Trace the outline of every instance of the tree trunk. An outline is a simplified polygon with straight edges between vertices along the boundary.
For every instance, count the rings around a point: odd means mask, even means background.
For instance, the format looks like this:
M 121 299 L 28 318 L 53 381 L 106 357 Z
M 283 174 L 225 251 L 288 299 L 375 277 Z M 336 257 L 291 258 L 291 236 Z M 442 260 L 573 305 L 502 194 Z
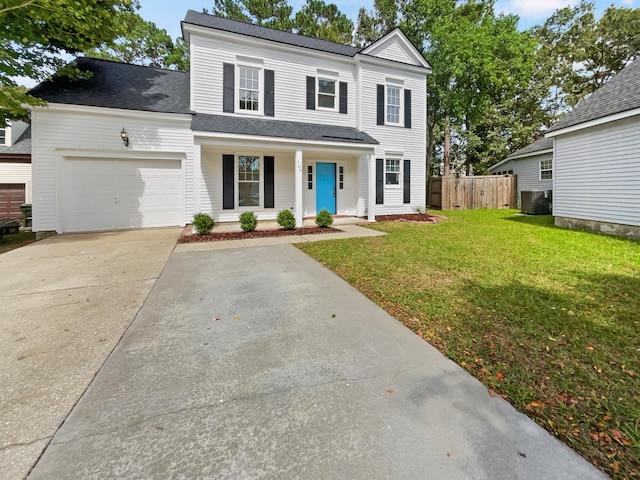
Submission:
M 450 175 L 450 125 L 449 116 L 445 117 L 444 140 L 443 165 L 443 176 L 446 177 Z

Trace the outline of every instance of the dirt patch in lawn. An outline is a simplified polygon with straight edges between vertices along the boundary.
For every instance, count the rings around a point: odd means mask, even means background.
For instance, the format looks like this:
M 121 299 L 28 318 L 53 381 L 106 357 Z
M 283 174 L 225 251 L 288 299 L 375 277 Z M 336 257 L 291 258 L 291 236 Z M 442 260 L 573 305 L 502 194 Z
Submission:
M 268 230 L 258 230 L 251 232 L 246 232 L 242 231 L 236 232 L 216 232 L 205 235 L 200 235 L 191 233 L 191 226 L 184 230 L 177 243 L 189 243 L 230 240 L 273 237 L 279 237 L 297 235 L 304 235 L 333 233 L 340 232 L 340 230 L 330 227 L 302 227 L 291 230 L 278 229 Z
M 444 219 L 444 217 L 431 215 L 424 213 L 416 213 L 412 214 L 404 214 L 382 215 L 378 215 L 374 218 L 379 222 L 388 221 L 401 221 L 417 223 L 422 223 L 437 224 L 439 219 Z

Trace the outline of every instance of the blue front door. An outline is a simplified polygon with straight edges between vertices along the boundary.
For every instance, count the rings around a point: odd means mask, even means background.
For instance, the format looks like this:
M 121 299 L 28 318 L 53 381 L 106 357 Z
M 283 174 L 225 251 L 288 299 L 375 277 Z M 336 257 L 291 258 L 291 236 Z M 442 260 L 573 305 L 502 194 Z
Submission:
M 316 165 L 316 213 L 323 209 L 327 210 L 332 214 L 336 213 L 336 163 L 322 163 L 318 162 Z

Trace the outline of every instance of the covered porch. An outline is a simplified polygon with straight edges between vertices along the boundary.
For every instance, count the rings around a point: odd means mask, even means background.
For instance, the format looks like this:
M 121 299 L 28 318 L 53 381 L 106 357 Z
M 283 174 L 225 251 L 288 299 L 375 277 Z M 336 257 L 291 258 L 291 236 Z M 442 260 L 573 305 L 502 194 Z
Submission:
M 275 124 L 279 127 L 287 127 L 280 136 L 267 137 L 250 133 L 236 133 L 213 131 L 194 131 L 194 180 L 194 213 L 202 211 L 211 214 L 216 222 L 238 222 L 240 213 L 253 211 L 260 221 L 275 220 L 279 211 L 287 209 L 293 212 L 298 227 L 304 226 L 304 218 L 313 218 L 322 208 L 339 217 L 364 217 L 373 222 L 375 218 L 375 166 L 374 147 L 378 142 L 358 130 L 346 127 L 332 127 L 262 120 L 258 120 L 258 126 L 265 129 L 265 124 Z M 216 128 L 222 129 L 228 122 L 226 117 L 217 117 Z M 304 132 L 300 133 L 300 124 L 305 126 Z M 267 125 L 271 130 L 275 125 Z

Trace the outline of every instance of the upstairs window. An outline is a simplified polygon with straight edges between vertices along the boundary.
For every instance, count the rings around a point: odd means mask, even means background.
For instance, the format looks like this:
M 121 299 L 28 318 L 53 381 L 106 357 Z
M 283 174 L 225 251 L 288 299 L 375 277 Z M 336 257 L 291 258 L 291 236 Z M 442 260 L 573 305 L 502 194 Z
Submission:
M 239 111 L 259 112 L 260 108 L 260 75 L 261 69 L 255 67 L 239 66 L 239 86 L 238 90 L 239 104 Z
M 541 160 L 540 163 L 540 180 L 550 180 L 553 178 L 552 171 L 552 160 Z
M 400 159 L 386 159 L 385 164 L 385 185 L 399 185 L 400 179 Z
M 386 90 L 386 123 L 391 124 L 400 124 L 401 112 L 401 87 L 387 85 Z
M 0 145 L 6 145 L 7 130 L 6 127 L 7 126 L 6 122 L 2 119 L 0 119 Z
M 318 87 L 317 104 L 319 109 L 324 109 L 335 110 L 337 105 L 336 98 L 336 87 L 337 81 L 329 79 L 322 78 L 318 78 Z

